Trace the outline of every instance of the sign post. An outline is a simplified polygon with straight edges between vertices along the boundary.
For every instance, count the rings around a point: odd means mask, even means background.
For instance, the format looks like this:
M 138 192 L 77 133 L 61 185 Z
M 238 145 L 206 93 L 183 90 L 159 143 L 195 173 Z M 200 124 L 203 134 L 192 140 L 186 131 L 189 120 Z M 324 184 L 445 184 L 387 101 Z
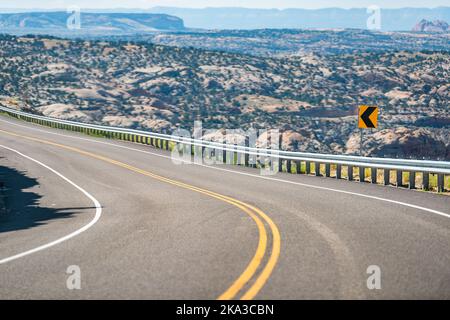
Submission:
M 378 107 L 369 106 L 365 105 L 360 105 L 359 108 L 358 126 L 360 129 L 360 156 L 363 156 L 362 146 L 363 142 L 363 129 L 367 129 L 376 128 L 378 127 L 378 117 L 379 111 Z

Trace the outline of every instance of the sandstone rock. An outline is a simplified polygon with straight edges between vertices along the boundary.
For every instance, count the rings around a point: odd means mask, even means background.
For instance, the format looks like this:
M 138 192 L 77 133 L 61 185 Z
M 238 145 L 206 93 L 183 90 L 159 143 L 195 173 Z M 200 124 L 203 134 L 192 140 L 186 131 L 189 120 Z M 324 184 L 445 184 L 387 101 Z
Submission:
M 432 137 L 431 132 L 427 129 L 422 128 L 416 129 L 411 129 L 404 127 L 399 127 L 395 129 L 388 129 L 382 130 L 373 134 L 366 134 L 363 138 L 363 154 L 366 155 L 384 157 L 415 158 L 440 159 L 444 158 L 448 160 L 450 157 L 450 146 Z M 346 147 L 346 153 L 351 154 L 358 154 L 359 151 L 360 137 L 359 133 L 354 133 L 347 142 Z
M 76 121 L 87 122 L 92 121 L 91 117 L 85 113 L 79 110 L 79 108 L 72 105 L 60 104 L 52 104 L 50 105 L 42 106 L 37 109 L 43 114 L 43 115 L 60 119 L 67 120 L 72 120 Z
M 171 123 L 165 120 L 161 119 L 147 119 L 149 120 L 145 120 L 138 123 L 144 128 L 150 129 L 152 131 L 160 132 L 165 130 L 169 130 L 171 127 Z
M 136 121 L 132 118 L 124 116 L 116 116 L 108 115 L 104 117 L 103 116 L 102 122 L 110 126 L 125 127 L 133 127 L 136 123 Z

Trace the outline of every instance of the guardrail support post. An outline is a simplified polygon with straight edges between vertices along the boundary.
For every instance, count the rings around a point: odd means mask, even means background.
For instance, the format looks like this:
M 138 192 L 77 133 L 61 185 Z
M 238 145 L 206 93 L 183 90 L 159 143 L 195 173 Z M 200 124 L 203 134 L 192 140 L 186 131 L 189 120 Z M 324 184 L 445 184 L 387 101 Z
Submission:
M 388 169 L 384 169 L 384 185 L 390 185 L 390 170 Z
M 227 143 L 223 142 L 222 156 L 222 160 L 223 164 L 226 164 L 227 162 L 227 151 L 225 150 L 226 144 Z
M 365 182 L 365 167 L 361 167 L 360 165 L 359 170 L 359 182 Z
M 279 157 L 278 160 L 278 170 L 279 172 L 283 172 L 283 159 Z M 279 136 L 278 146 L 278 150 L 283 150 L 282 145 L 282 143 L 283 133 L 280 133 Z
M 348 177 L 348 181 L 353 181 L 353 166 L 349 165 L 348 167 L 347 165 Z
M 377 182 L 377 168 L 371 168 L 371 182 L 372 184 L 376 184 Z
M 311 172 L 311 163 L 308 161 L 306 161 L 305 166 L 305 172 L 308 176 Z
M 427 172 L 423 172 L 422 175 L 422 186 L 423 190 L 428 191 L 430 189 L 429 178 L 429 173 Z
M 444 174 L 438 174 L 437 179 L 437 188 L 438 192 L 444 192 L 444 179 L 445 181 L 444 176 Z
M 326 177 L 330 177 L 331 175 L 331 165 L 330 163 L 326 163 L 325 166 L 325 175 Z
M 250 138 L 246 137 L 245 142 L 245 150 L 246 152 L 244 154 L 244 166 L 247 167 L 248 167 L 250 162 L 249 159 L 250 161 L 250 156 L 247 149 L 249 146 L 249 139 Z
M 341 164 L 337 164 L 336 167 L 336 179 L 341 179 L 342 177 L 342 166 Z
M 412 171 L 410 172 L 409 173 L 409 189 L 415 189 L 415 182 L 416 176 L 416 172 Z
M 295 160 L 296 170 L 296 174 L 301 174 L 301 162 L 302 161 L 298 160 L 296 162 Z
M 252 155 L 251 158 L 251 167 L 253 168 L 257 168 L 258 166 L 259 157 L 258 154 L 258 150 L 257 150 L 255 155 Z
M 402 187 L 403 185 L 403 171 L 399 170 L 397 170 L 396 173 L 396 186 L 398 187 Z
M 315 176 L 319 176 L 321 175 L 320 170 L 320 163 L 316 162 L 315 163 Z
M 286 160 L 287 173 L 292 173 L 292 164 L 291 160 Z

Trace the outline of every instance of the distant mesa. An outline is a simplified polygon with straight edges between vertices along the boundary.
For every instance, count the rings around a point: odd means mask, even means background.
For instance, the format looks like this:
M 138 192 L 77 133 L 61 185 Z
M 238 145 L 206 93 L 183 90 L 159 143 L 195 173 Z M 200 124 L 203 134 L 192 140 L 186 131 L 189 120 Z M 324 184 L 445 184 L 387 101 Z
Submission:
M 417 32 L 450 32 L 449 24 L 443 20 L 439 20 L 431 21 L 424 19 L 421 20 L 421 21 L 416 24 L 412 30 L 412 31 Z
M 133 13 L 85 13 L 81 12 L 81 25 L 82 29 L 87 31 L 136 32 L 159 31 L 175 31 L 184 30 L 184 23 L 182 19 L 171 15 L 165 14 Z M 64 12 L 28 12 L 26 13 L 14 13 L 0 14 L 0 29 L 41 29 L 43 30 L 62 31 L 67 29 L 67 20 L 71 14 Z

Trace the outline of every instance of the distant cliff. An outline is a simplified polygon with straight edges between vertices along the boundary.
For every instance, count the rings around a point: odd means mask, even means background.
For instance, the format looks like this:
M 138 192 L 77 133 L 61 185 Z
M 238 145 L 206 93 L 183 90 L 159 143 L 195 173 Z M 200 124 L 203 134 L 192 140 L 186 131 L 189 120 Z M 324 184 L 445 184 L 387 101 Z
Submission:
M 81 12 L 81 29 L 86 31 L 109 32 L 134 32 L 157 31 L 161 30 L 168 31 L 176 31 L 185 29 L 183 20 L 177 17 L 165 14 L 133 13 L 94 13 L 90 12 L 86 13 Z M 67 21 L 71 14 L 64 12 L 29 12 L 25 13 L 14 13 L 0 14 L 0 29 L 47 30 L 55 32 L 67 30 Z

